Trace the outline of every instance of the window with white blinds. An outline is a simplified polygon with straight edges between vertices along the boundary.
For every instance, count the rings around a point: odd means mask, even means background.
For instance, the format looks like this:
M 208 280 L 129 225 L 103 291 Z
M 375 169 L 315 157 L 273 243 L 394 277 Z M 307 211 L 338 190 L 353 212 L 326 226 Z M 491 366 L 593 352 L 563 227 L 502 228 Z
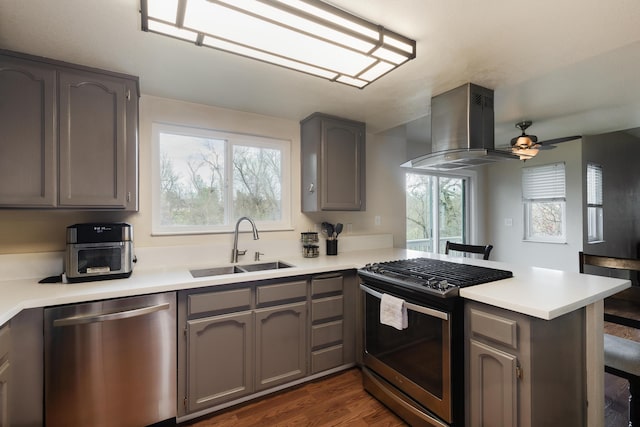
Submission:
M 555 164 L 523 168 L 522 182 L 523 188 L 523 200 L 565 200 L 566 194 L 565 163 L 557 163 Z
M 560 243 L 566 243 L 566 176 L 564 163 L 556 163 L 554 164 L 522 168 L 522 193 L 524 213 L 524 241 Z
M 587 196 L 587 239 L 588 243 L 602 242 L 604 240 L 603 231 L 603 188 L 602 167 L 596 164 L 588 163 L 586 176 Z

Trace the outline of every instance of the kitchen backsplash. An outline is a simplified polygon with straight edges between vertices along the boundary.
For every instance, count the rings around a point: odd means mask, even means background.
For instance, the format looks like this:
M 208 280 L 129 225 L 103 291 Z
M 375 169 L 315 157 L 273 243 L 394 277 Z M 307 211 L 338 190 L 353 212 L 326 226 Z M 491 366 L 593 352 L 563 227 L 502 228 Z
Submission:
M 231 254 L 231 246 L 227 244 L 216 244 L 214 245 L 150 247 L 134 247 L 134 251 L 138 261 L 134 267 L 134 271 L 156 269 L 171 269 L 185 267 L 209 266 L 229 263 Z M 63 263 L 64 251 L 56 252 L 0 255 L 0 280 L 27 279 L 38 279 L 63 273 Z M 298 257 L 302 258 L 302 247 L 299 240 L 273 240 L 261 239 L 256 241 L 249 239 L 241 239 L 239 243 L 239 249 L 248 251 L 241 259 L 244 264 L 253 262 L 254 253 L 258 251 L 262 254 L 260 259 L 269 260 L 284 258 L 292 260 Z M 350 235 L 339 238 L 338 254 L 346 252 L 387 248 L 393 247 L 393 234 L 375 234 L 373 235 Z M 325 243 L 323 238 L 318 243 L 320 251 L 320 256 L 325 256 Z

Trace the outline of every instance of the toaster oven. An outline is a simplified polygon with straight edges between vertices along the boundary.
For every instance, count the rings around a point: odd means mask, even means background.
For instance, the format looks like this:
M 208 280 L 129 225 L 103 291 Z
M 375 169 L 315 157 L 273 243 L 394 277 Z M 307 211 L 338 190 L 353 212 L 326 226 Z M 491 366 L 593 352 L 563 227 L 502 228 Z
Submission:
M 67 282 L 76 282 L 124 278 L 130 277 L 135 259 L 133 252 L 132 227 L 126 223 L 85 223 L 67 226 L 67 238 L 65 258 L 65 273 Z

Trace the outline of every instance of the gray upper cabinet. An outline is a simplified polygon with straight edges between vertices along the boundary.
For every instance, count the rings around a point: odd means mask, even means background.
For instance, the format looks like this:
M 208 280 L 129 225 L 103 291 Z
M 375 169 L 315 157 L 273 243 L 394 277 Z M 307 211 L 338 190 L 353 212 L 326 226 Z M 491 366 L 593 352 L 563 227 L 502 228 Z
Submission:
M 56 197 L 55 133 L 54 114 L 56 99 L 56 73 L 53 68 L 38 63 L 0 55 L 0 141 L 0 168 L 2 175 L 0 182 L 0 205 L 26 207 L 49 207 L 55 205 Z
M 0 190 L 0 206 L 4 207 L 138 210 L 138 78 L 6 51 L 0 52 L 0 124 L 5 131 L 0 142 L 0 166 L 4 172 Z
M 365 123 L 348 120 L 319 113 L 315 113 L 301 121 L 301 196 L 303 212 L 330 211 L 365 211 L 365 147 L 366 127 Z

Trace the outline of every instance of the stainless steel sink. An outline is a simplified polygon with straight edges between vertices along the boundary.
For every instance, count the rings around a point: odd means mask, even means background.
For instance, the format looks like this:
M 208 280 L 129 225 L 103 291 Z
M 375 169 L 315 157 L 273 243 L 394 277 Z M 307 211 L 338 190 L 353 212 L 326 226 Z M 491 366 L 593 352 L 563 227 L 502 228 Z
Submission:
M 224 266 L 208 268 L 190 270 L 192 277 L 197 278 L 230 274 L 235 274 L 240 273 L 262 271 L 293 267 L 293 265 L 280 261 L 276 261 L 272 262 L 268 262 L 251 264 L 240 265 Z
M 284 262 L 280 261 L 275 261 L 273 262 L 268 262 L 242 265 L 238 266 L 238 268 L 248 272 L 261 271 L 293 267 L 293 266 Z
M 243 273 L 246 271 L 241 269 L 237 266 L 220 266 L 222 267 L 217 267 L 200 269 L 190 270 L 192 277 L 196 278 L 212 276 L 224 275 L 229 274 Z

